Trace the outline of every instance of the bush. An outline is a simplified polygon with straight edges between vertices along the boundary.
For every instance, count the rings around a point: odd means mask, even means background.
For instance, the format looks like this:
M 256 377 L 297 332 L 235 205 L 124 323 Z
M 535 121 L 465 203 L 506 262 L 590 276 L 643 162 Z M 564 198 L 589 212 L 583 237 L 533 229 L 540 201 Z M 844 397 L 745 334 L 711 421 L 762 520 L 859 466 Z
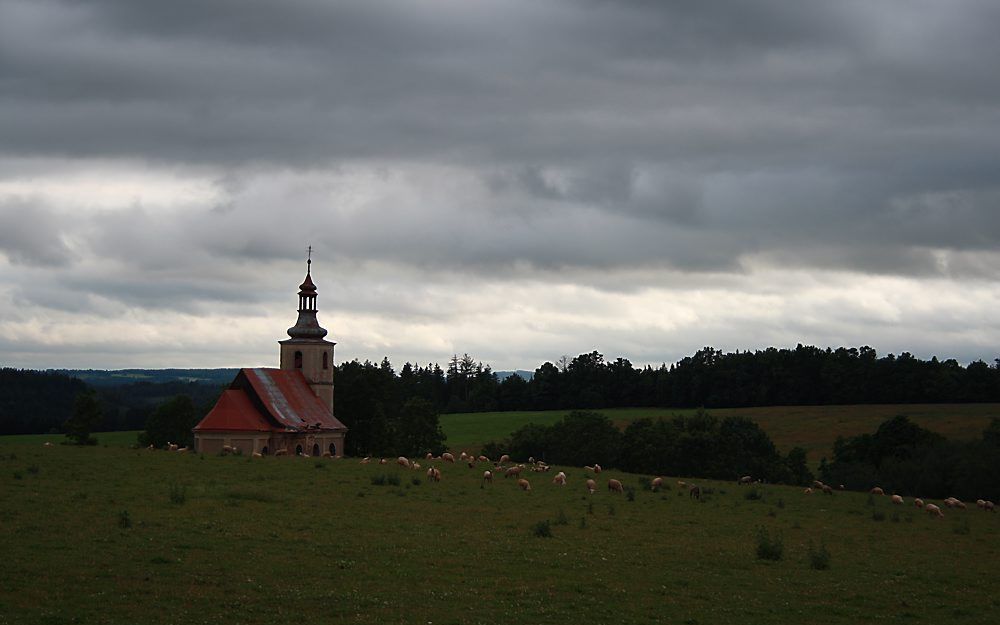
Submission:
M 169 492 L 169 498 L 172 503 L 178 505 L 184 504 L 186 501 L 186 491 L 184 487 L 175 483 L 170 485 Z
M 548 538 L 552 537 L 551 526 L 550 521 L 546 519 L 538 522 L 533 526 L 532 531 L 536 537 L 544 538 Z
M 761 559 L 775 561 L 781 560 L 783 556 L 783 542 L 780 535 L 771 537 L 766 528 L 758 526 L 756 538 L 756 555 L 757 559 Z
M 817 548 L 810 540 L 808 551 L 808 559 L 810 568 L 816 570 L 829 570 L 831 557 L 830 553 L 822 541 Z

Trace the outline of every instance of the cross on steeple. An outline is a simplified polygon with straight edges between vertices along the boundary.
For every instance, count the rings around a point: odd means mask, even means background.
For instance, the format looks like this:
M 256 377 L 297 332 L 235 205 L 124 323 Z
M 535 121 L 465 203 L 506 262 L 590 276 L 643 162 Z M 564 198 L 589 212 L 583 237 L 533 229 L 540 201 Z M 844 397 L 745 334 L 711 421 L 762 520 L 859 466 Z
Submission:
M 310 246 L 312 245 L 308 246 L 307 267 L 307 275 L 309 272 L 310 267 L 311 269 L 311 253 L 312 247 Z

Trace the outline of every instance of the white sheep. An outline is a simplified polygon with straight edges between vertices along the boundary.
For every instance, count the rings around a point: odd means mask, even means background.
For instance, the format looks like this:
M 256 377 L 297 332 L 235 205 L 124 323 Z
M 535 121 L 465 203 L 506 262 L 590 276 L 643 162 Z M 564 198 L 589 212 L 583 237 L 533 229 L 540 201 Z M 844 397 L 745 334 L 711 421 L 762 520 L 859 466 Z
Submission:
M 492 484 L 493 480 L 493 475 L 491 471 L 485 470 L 482 477 L 482 484 L 488 483 Z
M 590 494 L 594 494 L 596 491 L 596 486 L 597 488 L 596 482 L 592 479 L 587 479 L 586 482 L 586 486 Z
M 530 482 L 526 479 L 520 478 L 517 483 L 519 487 L 524 491 L 530 491 L 531 487 Z
M 894 504 L 900 505 L 904 503 L 904 502 L 903 498 L 899 495 L 894 493 L 891 497 L 891 502 Z
M 623 485 L 619 480 L 615 479 L 608 479 L 608 490 L 612 492 L 616 492 L 620 493 L 624 492 Z
M 933 504 L 926 504 L 925 508 L 928 513 L 939 518 L 943 518 L 944 515 L 938 506 Z
M 565 486 L 567 481 L 567 477 L 565 473 L 561 471 L 553 477 L 552 483 L 556 485 Z
M 441 457 L 443 461 L 453 463 L 455 462 L 455 458 L 454 458 L 453 454 L 452 454 L 448 452 L 444 452 Z
M 652 480 L 651 485 L 651 490 L 656 493 L 663 485 L 663 477 L 657 477 Z

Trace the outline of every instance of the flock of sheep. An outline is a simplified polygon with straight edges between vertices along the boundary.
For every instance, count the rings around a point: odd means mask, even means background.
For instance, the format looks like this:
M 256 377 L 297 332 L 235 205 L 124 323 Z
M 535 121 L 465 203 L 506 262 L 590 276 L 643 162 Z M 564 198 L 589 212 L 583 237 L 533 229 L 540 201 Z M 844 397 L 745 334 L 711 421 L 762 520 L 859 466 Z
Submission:
M 924 502 L 922 498 L 914 498 L 914 505 L 925 510 L 932 516 L 943 519 L 944 515 L 939 505 Z M 814 481 L 813 486 L 805 489 L 804 494 L 812 494 L 816 490 L 820 490 L 826 494 L 833 494 L 834 488 L 820 481 Z M 954 497 L 949 497 L 943 500 L 943 504 L 948 508 L 967 509 L 966 504 Z M 992 512 L 996 511 L 994 502 L 981 499 L 977 499 L 976 506 L 985 511 Z M 892 494 L 890 498 L 891 502 L 896 505 L 904 505 L 905 501 L 903 497 L 897 494 Z M 885 492 L 881 487 L 875 486 L 868 492 L 872 495 L 884 496 Z M 840 485 L 837 490 L 844 490 L 844 486 Z
M 471 470 L 481 463 L 492 464 L 494 470 L 486 469 L 482 475 L 482 486 L 493 483 L 494 471 L 501 472 L 505 478 L 515 477 L 519 489 L 531 492 L 531 482 L 521 476 L 522 471 L 547 472 L 551 469 L 546 463 L 529 458 L 528 464 L 510 464 L 510 455 L 504 454 L 495 463 L 485 455 L 475 456 L 462 451 L 457 459 L 452 453 L 446 452 L 437 457 L 428 452 L 425 461 L 451 463 L 464 462 Z M 939 505 L 926 503 L 920 498 L 913 498 L 914 505 L 927 511 L 932 517 L 943 518 L 944 514 Z M 832 496 L 835 488 L 818 480 L 804 490 L 804 494 L 810 495 L 818 491 Z M 701 498 L 702 487 L 679 480 L 678 487 L 687 488 L 691 498 Z M 400 455 L 395 462 L 401 467 L 414 470 L 422 469 L 421 464 Z M 967 509 L 966 504 L 955 497 L 948 497 L 941 502 L 946 508 Z M 427 479 L 437 482 L 442 480 L 442 472 L 437 466 L 430 466 L 426 472 Z M 624 487 L 621 481 L 612 478 L 607 480 L 607 487 L 610 492 L 624 493 Z M 994 501 L 979 499 L 975 502 L 977 507 L 988 512 L 996 512 Z M 560 470 L 552 479 L 553 485 L 562 486 L 567 485 L 567 475 Z M 650 481 L 650 489 L 655 492 L 664 487 L 663 477 L 656 477 Z M 585 485 L 591 495 L 597 491 L 597 482 L 593 479 L 587 479 Z M 760 482 L 747 475 L 737 479 L 737 484 L 744 485 Z M 168 442 L 166 450 L 183 453 L 189 449 Z M 891 494 L 890 501 L 896 505 L 906 504 L 904 498 L 897 494 Z M 222 451 L 223 455 L 238 453 L 236 448 L 224 444 Z M 602 467 L 598 464 L 584 467 L 596 475 L 601 473 Z M 875 486 L 869 492 L 873 495 L 885 496 L 884 488 Z M 288 455 L 288 450 L 280 449 L 275 452 L 275 456 Z M 361 465 L 371 463 L 373 459 L 369 456 L 360 460 Z M 389 464 L 388 458 L 380 458 L 377 463 L 383 465 Z M 254 452 L 252 457 L 261 457 L 260 453 Z M 840 484 L 836 490 L 844 490 L 844 486 Z M 44 446 L 51 447 L 53 443 L 45 442 Z M 323 457 L 332 457 L 327 451 Z M 152 444 L 147 449 L 156 449 Z

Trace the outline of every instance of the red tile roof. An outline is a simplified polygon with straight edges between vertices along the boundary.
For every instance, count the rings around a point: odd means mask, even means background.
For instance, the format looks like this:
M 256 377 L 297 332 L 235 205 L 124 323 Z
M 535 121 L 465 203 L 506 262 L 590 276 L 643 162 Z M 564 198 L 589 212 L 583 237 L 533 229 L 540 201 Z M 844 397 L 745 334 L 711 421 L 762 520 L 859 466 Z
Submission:
M 264 368 L 242 369 L 236 380 L 243 374 L 252 388 L 254 395 L 262 402 L 265 409 L 278 424 L 288 429 L 298 430 L 317 425 L 323 429 L 337 429 L 346 430 L 346 426 L 334 417 L 324 402 L 316 396 L 308 384 L 301 371 Z
M 332 415 L 325 403 L 312 391 L 301 371 L 264 368 L 245 369 L 241 370 L 210 412 L 194 429 L 197 430 L 292 431 L 303 431 L 310 429 L 346 431 L 346 427 Z
M 229 389 L 224 391 L 213 408 L 195 427 L 195 431 L 210 430 L 267 431 L 284 429 L 273 426 L 258 410 L 244 391 L 239 389 Z

